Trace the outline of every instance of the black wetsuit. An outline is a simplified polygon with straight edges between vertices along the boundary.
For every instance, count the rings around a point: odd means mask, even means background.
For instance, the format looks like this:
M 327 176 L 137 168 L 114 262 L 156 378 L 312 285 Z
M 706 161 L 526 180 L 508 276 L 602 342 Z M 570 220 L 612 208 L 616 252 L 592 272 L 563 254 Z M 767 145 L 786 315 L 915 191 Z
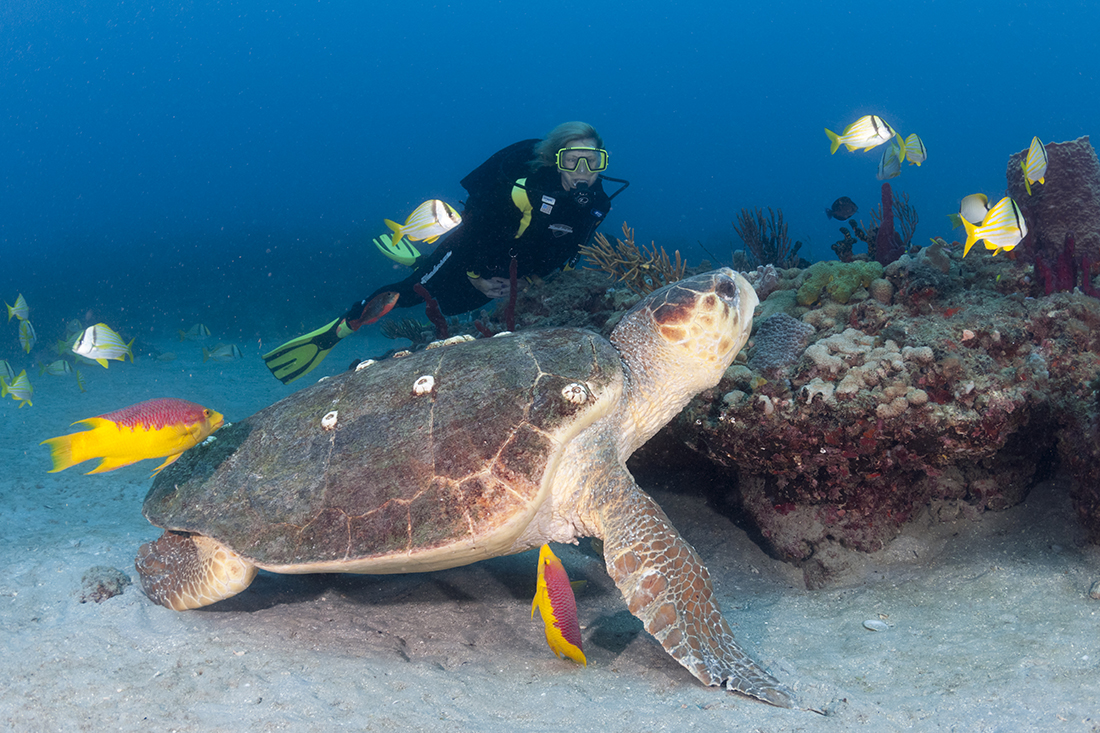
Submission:
M 403 281 L 379 288 L 366 301 L 385 291 L 399 293 L 397 307 L 412 307 L 425 301 L 412 288 L 419 283 L 437 300 L 444 315 L 455 315 L 480 307 L 491 300 L 469 282 L 469 276 L 508 278 L 511 259 L 516 257 L 518 277 L 543 276 L 577 259 L 579 247 L 586 243 L 610 210 L 610 201 L 599 178 L 585 192 L 563 190 L 560 173 L 555 166 L 541 167 L 532 173 L 527 163 L 535 157 L 534 147 L 540 140 L 534 139 L 518 142 L 495 154 L 460 182 L 469 193 L 461 224 L 447 234 L 432 254 L 417 259 L 411 275 Z

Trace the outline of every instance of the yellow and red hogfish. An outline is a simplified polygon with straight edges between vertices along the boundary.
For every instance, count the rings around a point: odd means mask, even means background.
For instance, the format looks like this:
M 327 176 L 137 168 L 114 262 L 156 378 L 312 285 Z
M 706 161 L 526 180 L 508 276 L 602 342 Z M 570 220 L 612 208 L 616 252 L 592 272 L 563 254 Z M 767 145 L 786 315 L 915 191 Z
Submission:
M 41 444 L 49 446 L 53 463 L 51 474 L 94 458 L 102 458 L 101 463 L 87 474 L 111 471 L 145 459 L 168 457 L 154 472 L 154 476 L 179 458 L 182 453 L 201 442 L 223 425 L 224 417 L 219 413 L 188 401 L 171 398 L 161 398 L 144 401 L 117 411 L 75 422 L 89 425 L 92 429 L 44 440 Z
M 563 565 L 546 543 L 541 547 L 538 564 L 537 589 L 532 605 L 532 619 L 536 609 L 540 610 L 544 622 L 547 641 L 552 651 L 559 657 L 567 657 L 580 664 L 587 665 L 583 649 L 575 599 L 571 585 Z

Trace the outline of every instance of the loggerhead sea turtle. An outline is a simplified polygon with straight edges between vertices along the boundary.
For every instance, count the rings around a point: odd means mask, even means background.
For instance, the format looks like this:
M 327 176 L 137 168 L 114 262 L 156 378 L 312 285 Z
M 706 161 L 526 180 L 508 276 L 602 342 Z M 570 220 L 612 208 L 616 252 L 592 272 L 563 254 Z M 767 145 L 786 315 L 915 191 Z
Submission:
M 148 597 L 176 611 L 208 605 L 245 590 L 260 568 L 278 573 L 401 573 L 442 569 L 587 536 L 601 538 L 607 567 L 631 611 L 674 658 L 706 685 L 719 685 L 775 705 L 790 706 L 791 695 L 739 648 L 714 596 L 709 575 L 700 558 L 628 472 L 624 462 L 702 390 L 715 385 L 749 337 L 757 294 L 743 277 L 726 267 L 676 282 L 651 294 L 625 314 L 608 341 L 589 331 L 561 328 L 529 331 L 431 349 L 326 379 L 220 432 L 215 443 L 194 448 L 156 478 L 142 509 L 149 521 L 167 530 L 159 540 L 142 546 L 135 563 Z

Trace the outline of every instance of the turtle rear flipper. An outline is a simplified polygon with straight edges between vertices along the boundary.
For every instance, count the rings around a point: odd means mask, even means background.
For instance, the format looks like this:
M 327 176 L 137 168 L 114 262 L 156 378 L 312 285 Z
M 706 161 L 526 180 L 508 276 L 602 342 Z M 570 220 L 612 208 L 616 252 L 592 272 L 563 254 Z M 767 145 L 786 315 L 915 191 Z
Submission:
M 630 611 L 643 622 L 645 629 L 659 641 L 668 653 L 707 686 L 720 686 L 779 707 L 792 707 L 793 694 L 754 662 L 739 646 L 715 599 L 709 573 L 692 547 L 682 538 L 655 501 L 639 489 L 627 473 L 622 480 L 631 482 L 629 488 L 605 495 L 621 495 L 598 509 L 603 531 L 604 555 L 608 572 L 622 593 Z
M 220 543 L 206 536 L 167 531 L 155 542 L 143 544 L 134 563 L 144 590 L 150 599 L 159 604 L 178 611 L 202 607 L 235 595 L 248 587 L 257 574 L 257 568 Z

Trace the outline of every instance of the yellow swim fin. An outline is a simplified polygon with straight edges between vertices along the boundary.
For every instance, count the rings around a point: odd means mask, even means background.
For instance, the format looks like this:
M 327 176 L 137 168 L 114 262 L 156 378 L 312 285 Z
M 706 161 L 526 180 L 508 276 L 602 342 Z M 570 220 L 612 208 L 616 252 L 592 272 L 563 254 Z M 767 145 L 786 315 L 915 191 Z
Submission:
M 410 241 L 399 236 L 395 244 L 394 237 L 389 234 L 384 234 L 372 241 L 376 247 L 387 257 L 403 265 L 412 266 L 420 255 L 419 251 L 414 247 Z
M 369 300 L 360 301 L 346 314 L 318 329 L 283 344 L 263 356 L 266 364 L 274 376 L 286 385 L 313 370 L 341 340 L 365 325 L 377 321 L 395 306 L 399 298 L 399 293 L 384 290 Z
M 283 344 L 263 356 L 267 366 L 274 376 L 285 384 L 289 383 L 306 374 L 318 366 L 340 339 L 352 332 L 344 323 L 344 317 L 339 317 L 325 326 Z M 345 332 L 341 333 L 341 326 Z

